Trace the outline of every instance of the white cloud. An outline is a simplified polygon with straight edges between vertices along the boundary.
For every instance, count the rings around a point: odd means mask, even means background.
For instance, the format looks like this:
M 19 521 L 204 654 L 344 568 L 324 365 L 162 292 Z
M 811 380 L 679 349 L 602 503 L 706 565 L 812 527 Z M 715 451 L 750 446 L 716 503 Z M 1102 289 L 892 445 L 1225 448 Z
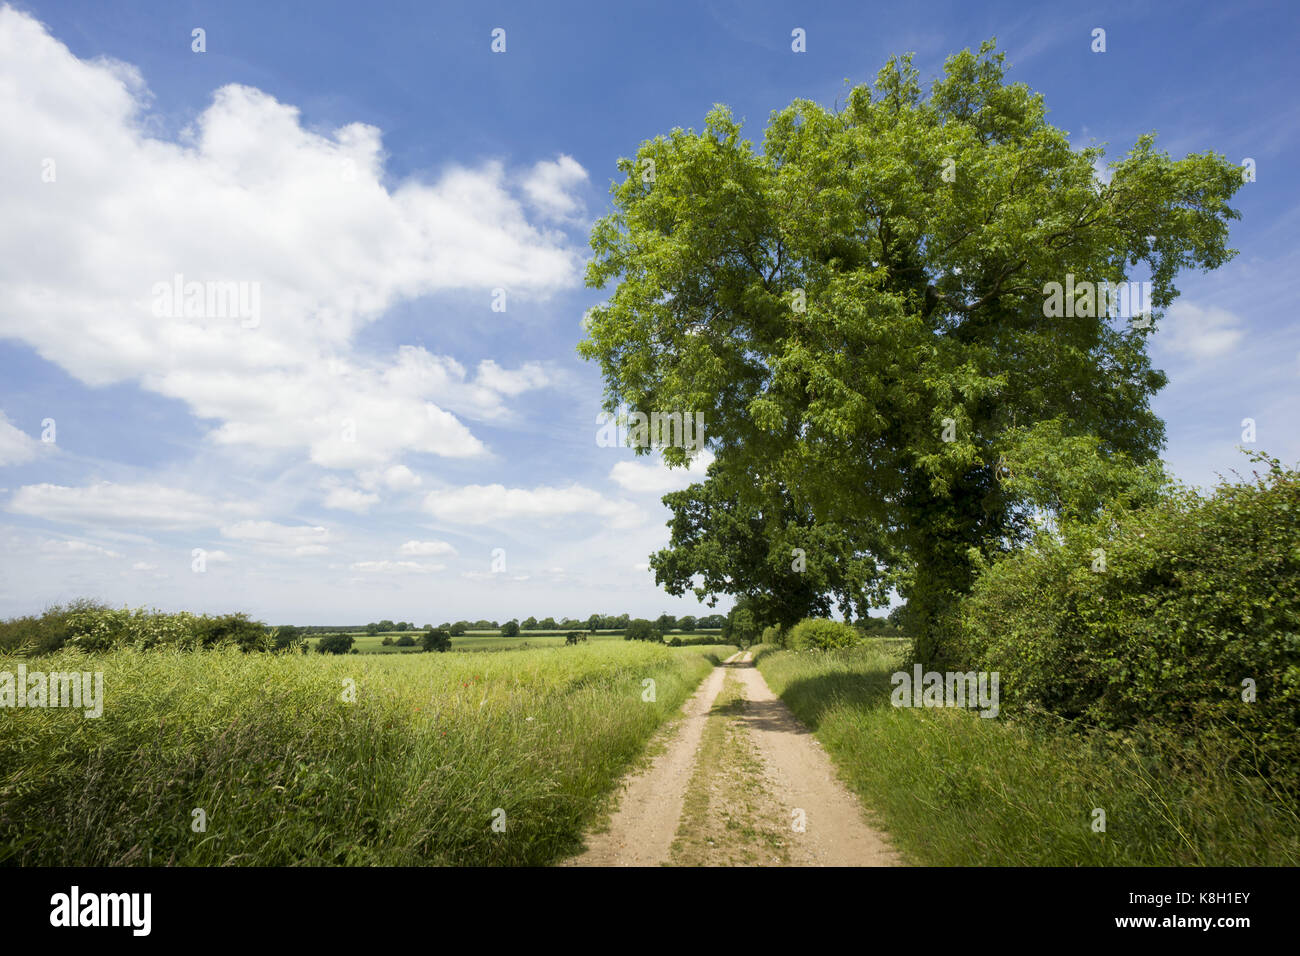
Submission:
M 488 581 L 496 583 L 500 583 L 512 581 L 520 582 L 530 580 L 531 576 L 526 574 L 522 575 L 508 575 L 502 572 L 489 572 L 467 571 L 461 573 L 461 577 L 473 581 Z
M 667 467 L 661 460 L 645 461 L 620 461 L 613 466 L 609 475 L 611 480 L 628 492 L 662 495 L 672 491 L 683 489 L 691 484 L 704 481 L 706 469 L 715 456 L 710 452 L 704 449 L 688 469 Z
M 1242 320 L 1232 312 L 1216 306 L 1204 307 L 1181 301 L 1172 306 L 1159 326 L 1155 339 L 1156 346 L 1189 358 L 1200 361 L 1216 358 L 1232 351 L 1243 337 Z
M 137 562 L 132 565 L 132 570 L 145 572 L 157 570 L 158 565 L 146 562 Z
M 424 556 L 443 554 L 453 554 L 457 551 L 450 543 L 443 541 L 423 541 L 411 540 L 404 543 L 399 550 L 401 554 Z
M 94 544 L 78 540 L 46 540 L 40 544 L 42 552 L 59 554 L 65 556 L 101 556 L 116 559 L 124 556 L 119 553 Z
M 383 370 L 381 384 L 385 394 L 418 395 L 471 419 L 498 420 L 509 414 L 502 397 L 514 397 L 526 391 L 553 385 L 553 373 L 539 362 L 528 362 L 514 370 L 503 369 L 491 360 L 481 361 L 472 378 L 460 363 L 446 356 L 436 356 L 417 346 L 403 346 L 397 350 L 394 362 Z
M 409 490 L 421 484 L 421 478 L 405 465 L 394 465 L 383 471 L 376 471 L 366 472 L 360 475 L 361 483 L 367 488 L 372 489 L 382 485 L 394 490 Z
M 561 154 L 557 160 L 537 162 L 523 184 L 523 190 L 531 205 L 541 214 L 554 220 L 571 220 L 579 218 L 585 210 L 582 201 L 572 193 L 573 188 L 589 179 L 586 170 L 570 156 Z
M 426 509 L 436 517 L 449 523 L 482 524 L 495 522 L 555 518 L 572 515 L 587 515 L 610 519 L 615 527 L 626 527 L 640 523 L 644 515 L 629 503 L 608 499 L 596 491 L 576 484 L 563 488 L 541 486 L 533 489 L 507 488 L 500 484 L 487 485 L 474 485 L 429 493 L 424 503 Z
M 19 464 L 34 459 L 42 443 L 30 437 L 24 432 L 10 424 L 4 413 L 0 411 L 0 466 Z
M 1109 185 L 1113 175 L 1113 170 L 1109 169 L 1107 163 L 1107 159 L 1104 155 L 1094 158 L 1093 165 L 1094 178 L 1102 185 Z
M 127 485 L 101 482 L 87 487 L 69 487 L 45 483 L 20 487 L 10 500 L 8 511 L 65 523 L 146 526 L 162 529 L 179 529 L 212 526 L 220 522 L 222 514 L 243 510 L 242 506 L 225 503 L 218 504 L 199 494 L 156 484 Z
M 328 529 L 318 526 L 288 526 L 269 521 L 248 520 L 221 528 L 223 537 L 249 542 L 270 552 L 300 556 L 326 553 L 329 549 L 325 543 L 331 538 Z
M 333 476 L 322 479 L 322 486 L 327 492 L 324 502 L 325 506 L 365 514 L 382 499 L 379 490 L 408 491 L 421 485 L 421 478 L 405 465 L 394 465 L 384 469 L 372 469 L 358 473 L 360 488 L 351 487 Z
M 361 514 L 367 513 L 371 506 L 378 502 L 381 497 L 377 494 L 347 487 L 336 480 L 327 479 L 323 484 L 327 491 L 323 504 L 328 508 L 352 511 Z
M 445 570 L 445 565 L 439 564 L 429 564 L 407 561 L 397 561 L 381 560 L 379 561 L 367 561 L 352 563 L 351 569 L 369 573 L 396 574 L 430 573 Z
M 541 363 L 529 362 L 514 370 L 503 369 L 490 359 L 480 362 L 474 384 L 478 388 L 484 389 L 488 394 L 497 393 L 511 397 L 517 396 L 525 391 L 543 388 L 553 383 L 552 375 Z
M 158 390 L 189 402 L 199 416 L 225 421 L 209 436 L 220 444 L 246 444 L 285 451 L 306 450 L 311 461 L 328 468 L 362 468 L 384 465 L 406 450 L 459 459 L 484 455 L 487 449 L 454 415 L 433 402 L 409 383 L 391 383 L 388 369 L 373 363 L 355 367 L 351 374 L 332 374 L 324 361 L 314 365 L 290 370 L 176 370 L 157 377 Z M 429 360 L 436 360 L 423 349 L 404 349 Z
M 483 383 L 456 397 L 456 377 L 411 375 L 449 362 L 417 348 L 385 359 L 352 356 L 355 333 L 399 302 L 442 291 L 509 288 L 513 296 L 543 295 L 578 284 L 583 255 L 563 234 L 531 223 L 524 202 L 560 211 L 564 185 L 586 174 L 569 158 L 538 166 L 523 180 L 511 179 L 499 163 L 448 169 L 426 182 L 414 178 L 388 187 L 380 130 L 356 122 L 326 134 L 306 129 L 296 108 L 248 86 L 225 85 L 177 142 L 153 137 L 148 92 L 134 67 L 103 60 L 80 60 L 26 13 L 0 6 L 0 116 L 23 135 L 0 138 L 0 182 L 4 183 L 4 224 L 0 231 L 0 335 L 16 338 L 88 385 L 129 381 L 181 401 L 214 425 L 213 440 L 275 450 L 305 450 L 317 464 L 339 468 L 382 467 L 407 450 L 457 457 L 481 455 L 485 448 L 433 393 L 486 416 L 501 415 L 500 393 Z M 186 282 L 243 282 L 258 315 L 159 317 L 154 308 L 178 274 Z M 41 180 L 46 159 L 54 160 L 54 182 Z M 345 418 L 355 423 L 355 439 L 345 437 Z

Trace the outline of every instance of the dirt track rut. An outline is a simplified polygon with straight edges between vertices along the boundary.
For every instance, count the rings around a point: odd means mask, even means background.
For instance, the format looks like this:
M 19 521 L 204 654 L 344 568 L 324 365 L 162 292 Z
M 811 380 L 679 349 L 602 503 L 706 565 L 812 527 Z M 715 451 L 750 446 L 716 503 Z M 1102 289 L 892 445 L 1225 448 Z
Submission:
M 589 866 L 738 865 L 747 860 L 760 865 L 847 866 L 899 866 L 901 861 L 884 834 L 870 825 L 857 798 L 841 783 L 823 746 L 772 692 L 748 654 L 736 654 L 712 671 L 683 707 L 684 717 L 673 726 L 663 748 L 646 768 L 624 779 L 617 807 L 605 831 L 587 835 L 585 851 L 563 865 Z M 725 706 L 714 706 L 726 685 Z

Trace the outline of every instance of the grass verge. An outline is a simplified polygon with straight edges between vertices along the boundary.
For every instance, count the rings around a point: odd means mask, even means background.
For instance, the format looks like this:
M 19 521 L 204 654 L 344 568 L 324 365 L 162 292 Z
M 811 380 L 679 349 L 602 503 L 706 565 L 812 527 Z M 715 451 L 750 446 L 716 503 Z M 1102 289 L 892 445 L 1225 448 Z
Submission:
M 1214 742 L 1157 740 L 1136 735 L 1082 734 L 1063 727 L 1033 726 L 956 709 L 894 708 L 890 703 L 890 676 L 901 664 L 901 651 L 870 644 L 839 651 L 786 652 L 764 644 L 755 649 L 758 666 L 775 693 L 815 732 L 836 763 L 843 779 L 880 818 L 896 846 L 913 862 L 931 865 L 1045 865 L 1224 866 L 1295 865 L 1300 862 L 1300 816 L 1261 779 L 1228 771 Z M 1097 809 L 1105 812 L 1105 832 L 1094 830 Z
M 313 655 L 121 650 L 95 654 L 67 651 L 23 662 L 31 670 L 104 672 L 104 714 L 96 720 L 69 709 L 7 710 L 0 714 L 0 862 L 11 865 L 422 865 L 426 864 L 541 865 L 575 851 L 591 816 L 664 718 L 675 711 L 717 661 L 719 648 L 667 648 L 623 642 L 495 655 Z M 15 672 L 20 658 L 0 655 L 0 671 Z M 642 700 L 645 679 L 655 680 L 655 702 Z

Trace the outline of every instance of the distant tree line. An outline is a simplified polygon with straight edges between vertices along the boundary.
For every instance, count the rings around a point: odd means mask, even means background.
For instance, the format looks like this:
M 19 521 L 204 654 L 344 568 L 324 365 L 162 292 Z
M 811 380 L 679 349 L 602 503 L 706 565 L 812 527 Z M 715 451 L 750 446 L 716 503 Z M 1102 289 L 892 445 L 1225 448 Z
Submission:
M 630 614 L 617 615 L 594 614 L 585 619 L 530 616 L 522 620 L 515 618 L 500 624 L 494 620 L 444 622 L 438 626 L 455 638 L 472 631 L 499 631 L 505 636 L 516 636 L 521 631 L 571 631 L 624 630 L 634 621 Z M 411 622 L 382 620 L 363 625 L 297 627 L 289 625 L 280 627 L 282 632 L 291 632 L 296 636 L 308 636 L 321 633 L 364 633 L 373 636 L 429 629 L 432 625 L 418 626 Z M 664 613 L 653 622 L 663 634 L 673 630 L 688 632 L 699 630 L 717 630 L 724 627 L 728 615 L 716 614 L 698 617 L 692 615 L 676 616 Z
M 102 650 L 121 645 L 200 648 L 231 644 L 247 651 L 281 649 L 319 636 L 314 648 L 321 653 L 349 653 L 354 651 L 355 634 L 384 635 L 385 646 L 421 647 L 425 650 L 444 651 L 451 648 L 451 639 L 473 631 L 499 631 L 505 637 L 516 637 L 524 630 L 567 632 L 570 644 L 585 641 L 590 633 L 600 630 L 625 632 L 635 624 L 633 640 L 652 632 L 658 637 L 676 629 L 685 632 L 723 628 L 728 616 L 717 614 L 703 617 L 662 615 L 654 621 L 632 618 L 628 615 L 592 615 L 583 622 L 575 618 L 510 620 L 501 625 L 490 619 L 418 626 L 411 622 L 383 620 L 363 625 L 291 625 L 269 626 L 242 613 L 213 616 L 140 609 L 113 608 L 92 600 L 80 600 L 49 608 L 40 615 L 0 620 L 0 651 L 24 650 L 38 654 L 51 653 L 71 642 L 85 650 Z
M 769 616 L 768 607 L 764 602 L 748 597 L 743 597 L 736 602 L 727 616 L 720 638 L 725 643 L 747 646 L 761 641 L 785 645 L 787 633 L 794 625 L 785 626 L 779 618 Z M 902 637 L 906 633 L 903 627 L 907 604 L 896 606 L 886 617 L 864 615 L 844 626 L 857 631 L 861 635 L 875 638 L 888 637 Z
M 502 624 L 494 620 L 444 622 L 435 629 L 446 631 L 451 637 L 458 637 L 472 631 L 499 631 L 506 636 L 515 636 L 521 631 L 570 631 L 625 630 L 633 619 L 628 613 L 617 615 L 592 614 L 587 619 L 546 617 L 540 618 L 531 616 L 523 620 L 513 619 Z M 413 622 L 384 619 L 362 625 L 282 625 L 277 628 L 282 646 L 294 640 L 321 634 L 353 634 L 364 633 L 371 636 L 427 631 L 435 626 L 430 624 L 418 625 Z M 663 634 L 675 630 L 686 632 L 721 629 L 726 625 L 727 615 L 715 614 L 698 617 L 692 615 L 676 616 L 664 613 L 653 622 Z
M 521 621 L 514 621 L 522 631 L 615 630 L 625 630 L 635 621 L 628 613 L 617 615 L 592 614 L 587 619 L 565 618 L 558 620 L 552 617 L 537 618 L 531 616 Z M 661 615 L 653 623 L 662 634 L 674 630 L 690 632 L 700 629 L 720 629 L 725 625 L 726 615 L 717 614 L 700 617 L 689 615 L 678 617 L 666 613 Z
M 385 646 L 395 646 L 405 648 L 418 646 L 425 652 L 433 651 L 446 652 L 452 648 L 451 636 L 446 629 L 426 625 L 418 641 L 412 633 L 405 633 L 395 639 L 387 635 L 381 643 Z M 338 633 L 322 636 L 315 647 L 319 653 L 349 654 L 355 639 L 348 633 Z

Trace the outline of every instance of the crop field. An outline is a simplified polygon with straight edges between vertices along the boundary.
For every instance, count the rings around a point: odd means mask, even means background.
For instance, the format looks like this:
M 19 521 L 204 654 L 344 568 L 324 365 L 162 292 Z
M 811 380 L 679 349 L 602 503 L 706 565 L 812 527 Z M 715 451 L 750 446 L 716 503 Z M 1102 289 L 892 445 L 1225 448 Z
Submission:
M 98 720 L 68 708 L 14 710 L 0 725 L 0 863 L 30 865 L 431 865 L 539 865 L 574 851 L 585 828 L 601 812 L 616 781 L 639 757 L 647 740 L 732 646 L 682 647 L 602 639 L 579 647 L 530 649 L 508 654 L 331 655 L 251 654 L 230 648 L 202 651 L 117 649 L 93 654 L 67 649 L 35 660 L 0 654 L 0 671 L 30 670 L 102 672 L 106 707 Z
M 563 647 L 568 630 L 525 631 L 514 637 L 503 637 L 499 631 L 469 631 L 465 635 L 452 638 L 452 651 L 472 652 L 557 647 Z M 375 653 L 423 653 L 419 643 L 423 631 L 392 631 L 375 635 L 355 634 L 353 648 L 362 654 Z M 679 638 L 685 644 L 695 645 L 720 640 L 718 630 L 711 631 L 675 632 L 665 635 L 665 639 Z M 623 631 L 599 631 L 593 634 L 583 631 L 578 632 L 589 634 L 587 643 L 623 640 Z M 415 647 L 400 647 L 393 644 L 383 645 L 384 638 L 396 639 L 406 634 L 418 642 Z M 311 636 L 308 643 L 313 646 L 323 634 Z

